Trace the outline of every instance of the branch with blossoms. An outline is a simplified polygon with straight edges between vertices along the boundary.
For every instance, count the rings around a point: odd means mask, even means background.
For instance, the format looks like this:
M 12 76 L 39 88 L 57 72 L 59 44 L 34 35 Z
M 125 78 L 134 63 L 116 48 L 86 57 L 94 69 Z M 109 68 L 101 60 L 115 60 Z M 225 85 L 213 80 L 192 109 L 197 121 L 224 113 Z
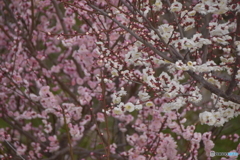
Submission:
M 240 154 L 239 134 L 240 94 L 240 4 L 237 0 L 183 0 L 83 0 L 79 1 L 65 0 L 26 0 L 12 1 L 2 0 L 0 4 L 0 70 L 0 142 L 0 159 L 86 159 L 153 160 L 168 159 L 172 160 L 199 159 L 210 159 L 212 151 L 236 152 Z M 236 156 L 226 156 L 221 159 L 236 159 Z

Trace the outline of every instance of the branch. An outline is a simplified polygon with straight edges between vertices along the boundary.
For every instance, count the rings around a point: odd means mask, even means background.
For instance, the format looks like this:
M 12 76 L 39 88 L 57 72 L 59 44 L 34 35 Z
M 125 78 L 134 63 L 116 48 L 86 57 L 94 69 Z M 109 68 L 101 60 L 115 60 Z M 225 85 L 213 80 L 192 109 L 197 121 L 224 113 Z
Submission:
M 21 127 L 18 127 L 22 125 L 17 122 L 18 121 L 12 120 L 15 122 L 13 123 L 4 116 L 3 115 L 2 119 L 11 126 L 15 129 L 19 131 L 20 133 L 24 135 L 28 138 L 34 142 L 39 143 L 40 144 L 42 148 L 46 148 L 47 146 L 41 142 L 36 139 L 36 137 L 34 137 L 30 134 L 24 131 L 23 130 Z
M 240 96 L 238 95 L 233 94 L 230 96 L 226 94 L 221 90 L 216 87 L 205 80 L 204 80 L 202 76 L 197 75 L 195 72 L 191 71 L 187 71 L 188 74 L 194 79 L 198 82 L 202 84 L 204 87 L 205 88 L 212 92 L 213 93 L 217 95 L 221 96 L 221 97 L 236 103 L 240 104 Z
M 229 84 L 228 88 L 225 93 L 227 94 L 225 95 L 230 95 L 235 87 L 236 87 L 237 83 L 236 78 L 236 76 L 238 72 L 238 67 L 237 67 L 239 63 L 240 65 L 240 56 L 237 55 L 236 57 L 235 64 L 231 78 L 230 85 Z
M 68 32 L 64 22 L 62 13 L 59 8 L 57 2 L 54 0 L 52 0 L 52 2 L 56 11 L 56 13 L 57 15 L 63 30 L 64 34 L 68 34 Z
M 169 57 L 165 55 L 161 52 L 157 50 L 154 46 L 146 41 L 140 37 L 133 31 L 127 27 L 125 26 L 120 22 L 114 18 L 108 15 L 108 13 L 97 7 L 89 3 L 88 5 L 99 12 L 103 15 L 109 18 L 113 21 L 120 27 L 129 33 L 133 36 L 138 40 L 148 47 L 160 56 L 165 59 L 171 62 L 173 62 L 173 60 Z

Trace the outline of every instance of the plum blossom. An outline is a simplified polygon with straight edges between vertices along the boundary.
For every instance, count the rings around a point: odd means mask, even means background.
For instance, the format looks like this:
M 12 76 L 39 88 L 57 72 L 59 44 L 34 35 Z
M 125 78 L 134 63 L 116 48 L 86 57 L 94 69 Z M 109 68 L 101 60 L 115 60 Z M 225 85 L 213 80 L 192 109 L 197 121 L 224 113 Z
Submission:
M 199 114 L 199 119 L 202 124 L 207 124 L 211 126 L 215 124 L 216 123 L 216 119 L 212 113 L 207 111 L 204 112 Z
M 81 124 L 81 126 L 69 124 L 70 125 L 68 125 L 70 129 L 70 133 L 73 138 L 77 140 L 81 139 L 83 135 L 84 128 Z
M 165 42 L 166 43 L 168 43 L 172 34 L 174 30 L 174 27 L 171 25 L 167 24 L 163 24 L 159 26 L 158 29 L 159 32 L 162 38 Z
M 204 144 L 204 148 L 206 153 L 206 156 L 209 157 L 210 156 L 210 152 L 213 148 L 215 145 L 211 139 L 212 132 L 211 134 L 211 132 L 207 132 L 202 135 L 202 139 Z
M 138 93 L 138 95 L 141 101 L 147 101 L 150 97 L 148 94 L 148 93 L 141 91 Z
M 41 98 L 36 95 L 31 93 L 29 96 L 30 96 L 31 100 L 35 101 L 36 102 L 40 100 L 40 99 Z
M 105 121 L 104 114 L 99 112 L 97 114 L 97 121 L 102 122 L 104 122 Z
M 135 108 L 133 104 L 130 102 L 126 103 L 124 106 L 125 110 L 129 112 L 133 112 Z
M 49 152 L 53 152 L 59 149 L 60 147 L 58 142 L 57 139 L 56 135 L 52 136 L 49 136 L 48 139 L 50 142 L 50 146 L 48 148 Z
M 170 9 L 171 12 L 177 12 L 181 11 L 182 7 L 182 4 L 179 2 L 176 1 L 172 3 Z
M 116 106 L 113 110 L 113 114 L 119 115 L 123 114 L 123 110 L 121 108 L 117 107 Z
M 160 11 L 162 8 L 163 7 L 162 4 L 161 0 L 156 0 L 153 6 L 153 10 L 156 11 Z
M 27 148 L 28 147 L 23 144 L 20 145 L 15 148 L 17 148 L 16 153 L 19 155 L 24 155 L 27 149 Z

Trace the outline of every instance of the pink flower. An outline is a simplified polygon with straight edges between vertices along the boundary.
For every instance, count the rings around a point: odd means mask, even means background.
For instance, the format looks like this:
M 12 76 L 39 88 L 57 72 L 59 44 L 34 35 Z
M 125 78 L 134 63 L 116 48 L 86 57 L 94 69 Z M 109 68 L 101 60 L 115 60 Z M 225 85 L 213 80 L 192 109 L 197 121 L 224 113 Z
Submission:
M 97 121 L 102 122 L 104 122 L 105 121 L 104 114 L 100 112 L 98 112 L 97 115 Z

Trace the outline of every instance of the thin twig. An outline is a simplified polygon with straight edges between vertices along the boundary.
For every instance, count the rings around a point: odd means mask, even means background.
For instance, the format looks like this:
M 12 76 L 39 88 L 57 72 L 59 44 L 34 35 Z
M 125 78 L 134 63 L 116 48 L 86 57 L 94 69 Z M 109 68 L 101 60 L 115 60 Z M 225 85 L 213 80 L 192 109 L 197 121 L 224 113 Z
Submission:
M 7 144 L 9 146 L 10 146 L 11 149 L 15 151 L 18 156 L 23 160 L 26 160 L 19 154 L 18 154 L 16 150 L 8 141 L 4 140 Z

